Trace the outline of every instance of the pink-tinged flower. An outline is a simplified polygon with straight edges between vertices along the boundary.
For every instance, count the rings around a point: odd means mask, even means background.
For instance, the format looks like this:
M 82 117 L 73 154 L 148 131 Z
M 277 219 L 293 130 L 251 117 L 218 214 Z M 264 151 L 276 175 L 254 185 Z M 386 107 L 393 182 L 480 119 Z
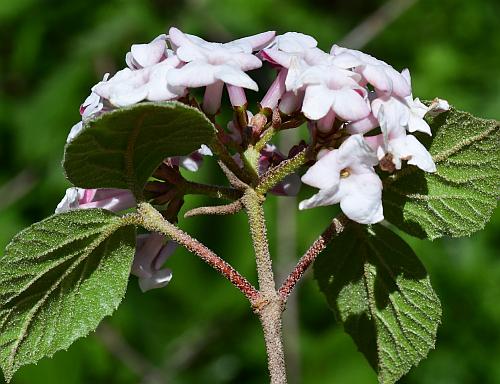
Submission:
M 101 82 L 91 88 L 91 93 L 85 100 L 80 107 L 80 115 L 82 116 L 82 120 L 73 126 L 70 131 L 67 138 L 67 143 L 71 142 L 81 131 L 83 128 L 83 123 L 90 118 L 95 117 L 106 111 L 104 104 L 104 100 L 100 96 L 94 92 L 97 85 L 108 80 L 110 74 L 106 73 L 103 78 Z
M 130 51 L 126 55 L 125 61 L 130 69 L 135 70 L 151 66 L 157 64 L 165 59 L 169 56 L 166 43 L 167 36 L 165 34 L 161 34 L 149 43 L 145 44 L 133 44 Z
M 407 80 L 403 74 L 396 71 L 393 67 L 386 63 L 360 51 L 345 48 L 333 45 L 330 53 L 334 56 L 333 64 L 345 69 L 352 69 L 363 76 L 364 80 L 372 85 L 379 92 L 386 95 L 394 94 L 400 97 L 405 97 L 411 94 L 411 85 Z
M 381 135 L 365 137 L 366 141 L 377 154 L 382 169 L 389 171 L 396 169 L 401 169 L 402 164 L 402 160 L 406 160 L 409 164 L 414 165 L 427 172 L 436 172 L 436 167 L 429 152 L 413 135 L 407 135 L 403 125 L 391 122 L 391 117 L 382 105 L 378 112 L 378 118 L 382 132 Z
M 171 164 L 176 166 L 180 166 L 192 172 L 197 172 L 203 161 L 203 156 L 213 156 L 213 154 L 209 147 L 202 145 L 200 149 L 194 152 L 187 156 L 179 156 L 171 158 Z
M 370 113 L 370 108 L 367 101 L 367 90 L 358 85 L 359 76 L 353 72 L 337 68 L 334 64 L 313 66 L 304 71 L 296 83 L 305 89 L 305 94 L 302 107 L 302 111 L 307 118 L 314 120 L 318 120 L 326 116 L 331 111 L 344 120 L 349 121 L 362 119 Z
M 157 233 L 137 235 L 136 250 L 131 272 L 139 278 L 139 287 L 143 293 L 152 289 L 164 287 L 169 283 L 172 277 L 172 273 L 170 269 L 162 267 L 165 262 L 173 253 L 177 247 L 177 243 L 173 241 L 167 241 L 165 244 L 165 237 Z
M 286 90 L 285 85 L 285 81 L 287 74 L 288 70 L 286 69 L 279 70 L 276 78 L 271 85 L 265 95 L 260 104 L 262 108 L 268 108 L 273 109 L 277 106 L 279 101 L 282 97 Z
M 126 68 L 119 71 L 111 78 L 107 82 L 102 82 L 96 85 L 94 92 L 100 96 L 106 99 L 115 106 L 122 107 L 134 104 L 143 100 L 156 101 L 164 101 L 177 99 L 185 95 L 186 91 L 185 87 L 170 84 L 168 80 L 168 74 L 181 64 L 176 56 L 171 56 L 166 59 L 154 65 L 137 70 L 133 70 Z
M 60 213 L 75 209 L 100 208 L 116 212 L 134 207 L 136 204 L 135 198 L 131 191 L 123 189 L 110 189 L 106 188 L 100 189 L 85 189 L 74 187 L 72 187 L 67 189 L 64 197 L 58 205 L 54 213 Z
M 298 90 L 297 92 L 289 91 L 285 92 L 282 96 L 278 106 L 279 110 L 283 113 L 288 115 L 300 110 L 302 107 L 304 96 L 304 90 Z
M 428 108 L 417 99 L 413 100 L 411 96 L 407 96 L 404 100 L 396 97 L 378 98 L 372 102 L 372 113 L 376 116 L 380 124 L 379 116 L 380 108 L 384 108 L 385 121 L 390 130 L 396 130 L 402 127 L 410 132 L 419 131 L 431 135 L 431 130 L 428 124 L 423 118 L 427 112 Z
M 371 148 L 366 144 L 361 135 L 352 135 L 337 149 L 331 151 L 319 159 L 302 177 L 302 182 L 320 189 L 318 193 L 298 204 L 300 210 L 314 207 L 331 205 L 339 203 L 342 210 L 350 219 L 363 224 L 373 224 L 383 220 L 383 213 L 381 197 L 382 193 L 382 183 L 372 167 L 378 163 L 377 158 Z
M 284 34 L 277 36 L 270 46 L 261 51 L 260 55 L 265 60 L 276 66 L 287 68 L 288 70 L 285 82 L 287 92 L 291 90 L 297 91 L 299 87 L 296 83 L 302 72 L 312 65 L 317 65 L 325 62 L 329 56 L 328 54 L 317 47 L 317 42 L 313 37 L 300 33 L 292 32 L 288 32 Z
M 204 110 L 210 114 L 214 114 L 219 110 L 223 83 L 235 87 L 230 91 L 231 101 L 242 106 L 246 100 L 242 98 L 242 90 L 236 88 L 245 88 L 257 91 L 259 86 L 244 72 L 262 67 L 262 62 L 251 52 L 270 42 L 274 36 L 274 32 L 268 32 L 227 43 L 212 43 L 195 36 L 185 34 L 176 28 L 171 28 L 169 32 L 169 38 L 179 59 L 187 64 L 169 75 L 169 83 L 176 86 L 182 86 L 192 88 L 207 86 L 203 106 Z

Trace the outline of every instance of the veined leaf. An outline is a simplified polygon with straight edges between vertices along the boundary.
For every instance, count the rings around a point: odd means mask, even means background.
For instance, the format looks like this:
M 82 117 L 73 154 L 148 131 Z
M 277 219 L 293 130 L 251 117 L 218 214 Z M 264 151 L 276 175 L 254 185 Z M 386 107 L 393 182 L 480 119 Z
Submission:
M 66 146 L 63 164 L 67 178 L 76 186 L 83 188 L 115 188 L 130 189 L 140 200 L 144 185 L 153 172 L 166 157 L 187 155 L 196 150 L 203 144 L 210 144 L 215 134 L 215 127 L 199 110 L 177 102 L 166 103 L 143 103 L 109 112 L 87 122 L 81 133 Z
M 426 270 L 412 250 L 401 238 L 388 229 L 380 225 L 369 227 L 352 224 L 333 240 L 328 251 L 320 255 L 314 265 L 315 276 L 322 292 L 326 295 L 328 302 L 336 317 L 378 374 L 379 382 L 383 384 L 394 383 L 427 355 L 430 349 L 434 347 L 437 328 L 440 321 L 441 310 L 439 301 L 431 286 Z
M 500 133 L 498 121 L 476 118 L 467 113 L 453 109 L 429 120 L 433 135 L 432 139 L 425 135 L 419 135 L 419 139 L 424 143 L 433 157 L 437 167 L 437 173 L 426 173 L 413 166 L 407 166 L 384 181 L 383 201 L 385 217 L 401 229 L 413 235 L 433 239 L 445 236 L 459 237 L 469 235 L 483 228 L 490 218 L 497 204 L 500 188 Z
M 102 318 L 112 313 L 124 297 L 135 249 L 135 227 L 125 224 L 121 218 L 108 211 L 97 209 L 71 211 L 52 216 L 27 228 L 15 236 L 0 259 L 0 364 L 8 381 L 20 366 L 36 362 L 45 356 L 51 356 L 58 350 L 67 348 L 78 338 L 86 335 L 97 327 Z

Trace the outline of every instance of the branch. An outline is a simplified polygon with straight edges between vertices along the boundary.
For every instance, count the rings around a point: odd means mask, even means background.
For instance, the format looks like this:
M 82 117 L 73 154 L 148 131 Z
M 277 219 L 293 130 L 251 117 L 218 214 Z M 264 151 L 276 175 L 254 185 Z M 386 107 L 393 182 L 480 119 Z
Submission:
M 186 194 L 200 194 L 219 199 L 223 198 L 229 200 L 236 200 L 242 197 L 243 193 L 236 189 L 231 187 L 219 186 L 197 183 L 189 181 L 185 181 L 183 185 Z
M 202 215 L 227 215 L 236 213 L 240 211 L 243 207 L 243 205 L 240 200 L 238 200 L 231 203 L 224 205 L 212 206 L 200 207 L 192 209 L 188 211 L 184 214 L 184 218 Z
M 138 224 L 148 230 L 165 234 L 191 252 L 195 254 L 225 277 L 245 295 L 249 299 L 252 304 L 258 300 L 259 294 L 257 290 L 237 271 L 228 263 L 204 245 L 171 223 L 165 220 L 159 212 L 147 203 L 143 202 L 138 204 L 138 213 L 134 215 L 129 216 L 131 223 Z
M 254 147 L 255 151 L 260 153 L 264 148 L 269 141 L 273 138 L 277 131 L 275 127 L 270 127 L 264 131 L 262 135 Z
M 285 301 L 305 272 L 314 261 L 319 254 L 326 248 L 328 244 L 333 238 L 341 233 L 350 222 L 350 220 L 343 214 L 338 215 L 314 242 L 300 260 L 281 286 L 278 291 L 282 299 Z
M 244 191 L 245 190 L 249 187 L 248 185 L 239 179 L 238 178 L 220 159 L 218 163 L 221 169 L 233 188 Z
M 307 157 L 306 155 L 307 149 L 304 149 L 292 158 L 285 160 L 280 163 L 275 167 L 270 169 L 262 178 L 260 183 L 256 188 L 256 192 L 260 194 L 264 194 L 273 187 L 285 177 L 295 171 L 307 161 Z
M 217 138 L 212 141 L 211 148 L 221 161 L 226 165 L 228 169 L 242 181 L 248 184 L 250 184 L 257 179 L 257 175 L 251 175 L 246 168 L 242 168 L 238 165 L 222 142 Z

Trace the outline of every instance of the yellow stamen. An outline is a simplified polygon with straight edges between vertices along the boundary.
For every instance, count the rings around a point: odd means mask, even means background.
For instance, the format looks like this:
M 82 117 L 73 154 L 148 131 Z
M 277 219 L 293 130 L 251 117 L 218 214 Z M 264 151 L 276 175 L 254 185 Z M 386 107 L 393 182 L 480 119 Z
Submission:
M 341 170 L 340 175 L 341 178 L 345 178 L 349 176 L 350 174 L 350 170 L 347 168 Z

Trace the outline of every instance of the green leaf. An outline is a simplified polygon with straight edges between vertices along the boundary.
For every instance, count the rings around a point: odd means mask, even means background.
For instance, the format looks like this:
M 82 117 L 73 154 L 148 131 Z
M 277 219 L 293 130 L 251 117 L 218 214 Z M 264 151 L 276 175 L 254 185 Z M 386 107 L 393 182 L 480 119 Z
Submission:
M 368 227 L 352 223 L 344 232 L 333 240 L 329 248 L 329 252 L 320 255 L 314 265 L 315 277 L 338 321 L 343 324 L 345 331 L 350 335 L 377 373 L 380 383 L 394 383 L 427 355 L 428 351 L 434 347 L 437 328 L 440 321 L 441 311 L 439 300 L 432 288 L 426 270 L 412 250 L 401 238 L 388 229 L 380 225 Z
M 408 233 L 422 238 L 426 237 L 433 239 L 445 236 L 459 237 L 469 235 L 483 228 L 490 218 L 496 206 L 499 195 L 500 181 L 499 121 L 476 118 L 467 113 L 453 109 L 429 120 L 433 135 L 432 139 L 425 135 L 419 135 L 419 140 L 424 143 L 433 157 L 437 167 L 437 173 L 426 173 L 413 166 L 408 166 L 384 180 L 383 202 L 385 218 Z
M 106 113 L 86 123 L 83 131 L 70 143 L 66 145 L 63 163 L 67 179 L 77 186 L 83 188 L 115 188 L 130 189 L 140 200 L 144 185 L 154 171 L 166 157 L 187 155 L 196 150 L 203 144 L 210 144 L 216 132 L 212 123 L 199 110 L 177 102 L 166 103 L 143 103 Z
M 34 363 L 44 357 L 53 355 L 56 351 L 67 348 L 78 338 L 86 335 L 97 327 L 100 321 L 115 310 L 124 296 L 135 250 L 135 228 L 127 224 L 119 217 L 108 211 L 97 209 L 71 211 L 53 216 L 35 224 L 16 235 L 0 258 L 0 364 L 7 380 L 11 379 L 15 371 L 23 365 Z

